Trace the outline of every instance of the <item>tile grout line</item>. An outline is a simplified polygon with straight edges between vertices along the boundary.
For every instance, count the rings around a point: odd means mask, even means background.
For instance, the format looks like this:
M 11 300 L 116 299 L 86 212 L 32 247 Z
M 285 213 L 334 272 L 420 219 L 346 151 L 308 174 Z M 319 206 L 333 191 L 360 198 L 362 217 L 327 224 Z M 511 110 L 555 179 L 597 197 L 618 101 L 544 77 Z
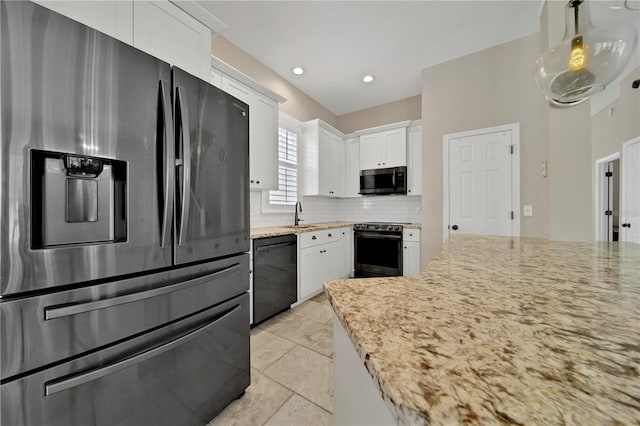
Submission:
M 262 423 L 262 426 L 266 425 L 269 421 L 272 418 L 277 414 L 292 397 L 297 394 L 296 392 L 290 389 L 292 392 L 292 394 L 276 409 L 272 415 L 268 417 L 266 421 Z
M 264 371 L 270 367 L 294 349 L 298 344 L 294 342 L 292 342 L 279 336 L 275 335 L 275 336 L 294 344 L 294 346 L 289 349 L 284 353 L 272 362 L 262 370 L 261 370 L 256 367 L 253 368 L 255 368 L 259 371 L 263 373 L 264 373 Z

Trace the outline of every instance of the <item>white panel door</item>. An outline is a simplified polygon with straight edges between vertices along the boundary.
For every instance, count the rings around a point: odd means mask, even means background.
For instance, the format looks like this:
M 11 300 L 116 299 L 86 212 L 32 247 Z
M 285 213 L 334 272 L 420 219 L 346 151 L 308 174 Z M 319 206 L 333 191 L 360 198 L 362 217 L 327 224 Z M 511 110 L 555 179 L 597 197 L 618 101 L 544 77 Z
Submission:
M 340 228 L 341 262 L 341 268 L 340 277 L 346 277 L 351 275 L 353 271 L 354 267 L 353 242 L 353 229 L 350 227 Z
M 278 104 L 274 101 L 254 92 L 250 106 L 250 160 L 253 165 L 253 171 L 255 175 L 255 181 L 250 187 L 265 190 L 278 190 L 278 137 L 279 117 Z
M 384 142 L 380 134 L 372 134 L 360 136 L 360 169 L 363 170 L 375 169 L 384 167 L 382 164 L 383 151 L 384 147 Z
M 186 71 L 206 81 L 210 80 L 211 56 L 211 33 L 210 29 L 168 1 L 164 0 L 147 1 L 143 0 L 135 0 L 134 5 L 134 17 L 133 38 L 134 46 Z
M 360 155 L 359 142 L 357 138 L 346 140 L 345 152 L 346 161 L 345 168 L 345 197 L 358 197 L 360 188 Z
M 339 137 L 335 135 L 331 135 L 331 160 L 329 173 L 331 177 L 331 196 L 336 197 L 345 197 L 345 169 L 346 165 L 345 152 L 345 145 L 343 140 Z
M 622 198 L 621 225 L 619 229 L 621 241 L 632 242 L 640 244 L 640 138 L 623 144 L 621 159 L 622 161 Z
M 117 39 L 131 45 L 133 44 L 133 2 L 127 1 L 78 0 L 70 1 L 49 1 L 35 0 L 34 2 Z
M 416 195 L 421 195 L 421 191 L 422 175 L 421 171 L 422 167 L 422 126 L 414 126 L 409 128 L 408 132 L 407 151 L 407 195 L 415 196 Z
M 383 136 L 384 140 L 384 156 L 382 160 L 382 167 L 386 168 L 393 167 L 406 166 L 407 164 L 406 150 L 407 140 L 407 136 L 406 127 L 396 129 L 384 132 Z
M 319 160 L 319 195 L 328 196 L 332 196 L 333 189 L 332 185 L 333 183 L 332 174 L 331 139 L 331 134 L 326 129 L 320 128 L 319 131 L 319 138 L 318 142 L 319 150 L 318 156 Z
M 510 131 L 499 132 L 465 137 L 452 140 L 449 146 L 450 196 L 449 225 L 452 233 L 512 236 L 512 221 L 511 200 L 512 194 L 511 181 L 511 145 L 512 135 Z

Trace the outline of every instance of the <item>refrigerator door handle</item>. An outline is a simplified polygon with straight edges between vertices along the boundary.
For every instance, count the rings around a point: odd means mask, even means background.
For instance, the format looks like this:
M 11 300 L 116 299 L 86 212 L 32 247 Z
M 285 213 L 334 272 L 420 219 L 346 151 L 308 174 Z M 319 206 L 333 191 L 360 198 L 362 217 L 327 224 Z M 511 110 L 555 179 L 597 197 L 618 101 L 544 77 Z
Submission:
M 137 364 L 175 348 L 200 335 L 206 332 L 212 327 L 232 314 L 239 309 L 242 305 L 237 305 L 223 313 L 214 320 L 176 339 L 150 350 L 114 363 L 107 366 L 95 369 L 82 374 L 74 375 L 71 378 L 45 383 L 45 397 L 89 382 L 90 382 L 111 374 L 133 365 Z
M 45 320 L 50 320 L 62 317 L 75 315 L 142 300 L 186 289 L 191 287 L 219 277 L 235 271 L 240 267 L 240 263 L 236 263 L 215 272 L 193 279 L 177 283 L 154 289 L 96 301 L 71 305 L 53 306 L 45 307 L 44 312 Z
M 160 80 L 160 91 L 162 115 L 164 133 L 163 138 L 163 155 L 165 171 L 165 178 L 163 191 L 164 197 L 164 207 L 161 220 L 161 227 L 160 246 L 163 248 L 170 246 L 171 242 L 167 241 L 171 234 L 171 230 L 170 225 L 172 221 L 171 214 L 173 211 L 174 200 L 175 162 L 175 144 L 173 139 L 174 135 L 171 104 L 167 92 L 171 92 L 168 88 L 168 83 Z
M 185 88 L 177 85 L 176 92 L 176 110 L 180 119 L 179 125 L 182 137 L 182 162 L 176 161 L 176 165 L 181 165 L 183 170 L 182 195 L 180 225 L 178 240 L 178 245 L 184 245 L 186 242 L 186 232 L 189 216 L 191 184 L 190 186 L 191 163 L 191 147 L 189 131 L 189 117 L 188 108 L 186 104 L 186 93 Z

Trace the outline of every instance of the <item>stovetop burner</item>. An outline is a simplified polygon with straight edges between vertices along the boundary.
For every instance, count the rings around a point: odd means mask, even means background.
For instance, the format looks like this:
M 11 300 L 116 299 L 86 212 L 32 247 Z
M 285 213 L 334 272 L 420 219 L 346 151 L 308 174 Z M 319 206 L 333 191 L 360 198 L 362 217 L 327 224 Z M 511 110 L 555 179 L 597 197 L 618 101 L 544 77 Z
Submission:
M 388 223 L 360 223 L 354 225 L 354 230 L 359 231 L 367 231 L 388 232 L 392 232 L 396 233 L 397 232 L 401 233 L 404 227 L 400 224 Z

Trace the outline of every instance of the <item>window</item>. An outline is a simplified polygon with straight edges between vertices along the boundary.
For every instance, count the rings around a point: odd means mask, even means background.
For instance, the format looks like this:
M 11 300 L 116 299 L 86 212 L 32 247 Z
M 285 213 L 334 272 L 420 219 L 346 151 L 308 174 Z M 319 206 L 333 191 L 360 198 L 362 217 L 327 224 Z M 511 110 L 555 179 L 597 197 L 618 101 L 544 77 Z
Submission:
M 297 147 L 298 133 L 285 128 L 279 127 L 278 155 L 279 161 L 278 171 L 279 189 L 276 191 L 269 191 L 269 204 L 272 206 L 282 206 L 295 205 L 297 201 L 298 184 Z

